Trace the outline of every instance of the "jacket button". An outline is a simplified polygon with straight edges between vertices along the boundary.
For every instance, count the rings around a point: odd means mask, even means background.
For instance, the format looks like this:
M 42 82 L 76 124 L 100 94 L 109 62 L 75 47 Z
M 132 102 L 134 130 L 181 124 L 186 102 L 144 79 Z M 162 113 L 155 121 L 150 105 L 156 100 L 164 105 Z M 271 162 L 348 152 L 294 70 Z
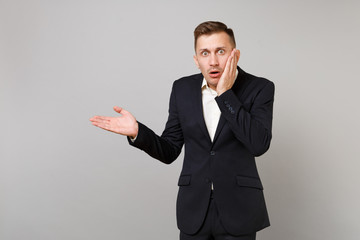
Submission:
M 231 109 L 231 114 L 234 114 L 236 112 L 232 110 Z
M 215 154 L 215 151 L 211 151 L 210 154 L 212 156 L 216 155 Z

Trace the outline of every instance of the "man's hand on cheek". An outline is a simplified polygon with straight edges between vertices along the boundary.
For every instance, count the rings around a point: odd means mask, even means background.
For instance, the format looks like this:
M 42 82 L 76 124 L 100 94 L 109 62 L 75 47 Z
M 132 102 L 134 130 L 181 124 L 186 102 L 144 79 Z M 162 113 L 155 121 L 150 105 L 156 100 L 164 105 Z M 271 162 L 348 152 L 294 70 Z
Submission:
M 240 51 L 234 48 L 227 60 L 227 62 L 223 73 L 222 74 L 221 78 L 220 78 L 216 88 L 216 91 L 218 95 L 219 96 L 226 91 L 230 89 L 233 85 L 235 81 L 237 65 L 239 59 Z

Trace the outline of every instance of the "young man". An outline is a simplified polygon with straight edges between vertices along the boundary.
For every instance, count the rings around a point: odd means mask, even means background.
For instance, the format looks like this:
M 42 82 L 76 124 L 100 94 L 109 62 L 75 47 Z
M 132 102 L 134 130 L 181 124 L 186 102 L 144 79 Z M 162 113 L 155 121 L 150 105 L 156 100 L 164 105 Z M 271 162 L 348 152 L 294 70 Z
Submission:
M 167 164 L 172 163 L 179 155 L 184 144 L 185 146 L 185 155 L 182 169 L 178 183 L 179 189 L 177 203 L 177 220 L 181 240 L 194 239 L 219 239 L 255 239 L 256 232 L 270 225 L 261 185 L 254 158 L 265 153 L 270 146 L 274 92 L 274 84 L 268 80 L 250 75 L 237 66 L 241 51 L 236 49 L 233 31 L 223 23 L 210 21 L 201 24 L 194 30 L 195 42 L 195 52 L 194 61 L 202 73 L 182 78 L 174 82 L 170 99 L 169 117 L 161 137 L 143 124 L 137 121 L 131 113 L 119 107 L 114 107 L 115 112 L 121 113 L 121 117 L 110 117 L 96 116 L 90 119 L 94 125 L 103 129 L 127 136 L 131 145 L 143 150 L 153 157 Z

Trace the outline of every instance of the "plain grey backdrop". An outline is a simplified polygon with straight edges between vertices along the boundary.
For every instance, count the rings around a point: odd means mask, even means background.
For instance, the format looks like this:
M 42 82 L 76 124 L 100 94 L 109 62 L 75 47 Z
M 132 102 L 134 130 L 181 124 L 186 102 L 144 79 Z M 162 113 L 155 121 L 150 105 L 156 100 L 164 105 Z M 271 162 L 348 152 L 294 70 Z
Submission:
M 164 165 L 129 145 L 124 137 L 93 127 L 88 119 L 94 115 L 116 116 L 112 109 L 114 105 L 122 106 L 134 114 L 137 119 L 161 134 L 167 117 L 168 103 L 172 82 L 181 77 L 199 72 L 193 62 L 193 30 L 199 23 L 209 20 L 223 21 L 234 30 L 241 56 L 239 64 L 245 71 L 272 80 L 276 85 L 272 147 L 266 154 L 257 159 L 272 225 L 258 234 L 258 240 L 359 239 L 360 220 L 359 106 L 360 6 L 359 1 L 187 1 L 52 0 L 0 0 L 0 236 L 1 240 L 19 240 L 178 239 L 175 215 L 175 206 L 178 178 L 181 168 L 183 154 L 173 165 Z

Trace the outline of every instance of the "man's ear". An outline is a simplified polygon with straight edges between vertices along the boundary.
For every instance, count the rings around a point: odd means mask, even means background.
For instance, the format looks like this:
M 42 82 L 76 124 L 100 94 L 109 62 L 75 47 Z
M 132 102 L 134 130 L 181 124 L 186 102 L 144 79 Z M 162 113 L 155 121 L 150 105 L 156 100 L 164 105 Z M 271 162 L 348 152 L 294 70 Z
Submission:
M 193 58 L 196 65 L 200 70 L 200 68 L 199 63 L 196 55 L 194 55 Z

